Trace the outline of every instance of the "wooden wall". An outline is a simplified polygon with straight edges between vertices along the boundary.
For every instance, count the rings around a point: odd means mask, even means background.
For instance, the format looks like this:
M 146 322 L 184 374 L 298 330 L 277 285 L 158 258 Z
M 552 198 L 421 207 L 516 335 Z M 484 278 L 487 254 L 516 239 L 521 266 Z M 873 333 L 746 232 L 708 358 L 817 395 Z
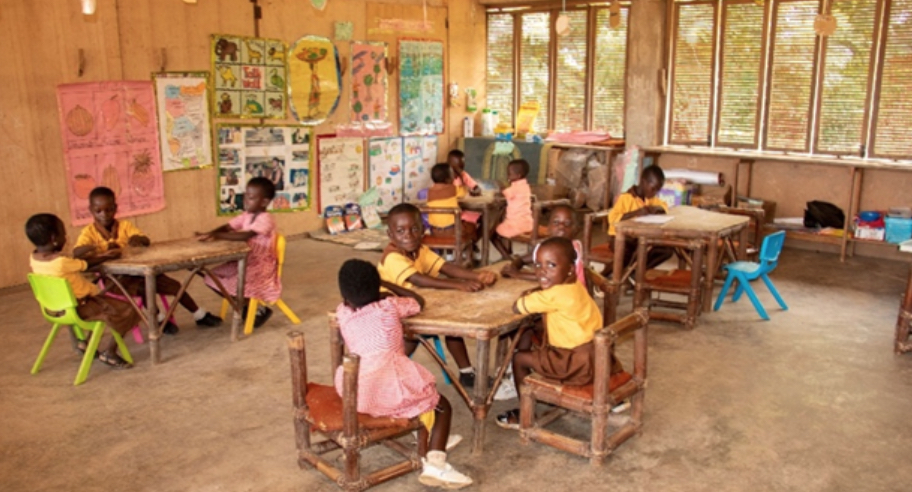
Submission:
M 126 79 L 148 79 L 163 66 L 168 71 L 209 70 L 209 33 L 254 35 L 256 26 L 251 0 L 200 0 L 193 6 L 178 0 L 98 0 L 97 13 L 83 17 L 77 0 L 4 0 L 0 6 L 0 29 L 6 41 L 0 71 L 4 90 L 0 91 L 0 157 L 4 165 L 6 190 L 0 197 L 3 233 L 0 238 L 0 288 L 24 283 L 30 246 L 22 229 L 27 218 L 37 212 L 52 212 L 65 219 L 69 216 L 64 167 L 54 88 L 61 83 Z M 378 19 L 424 19 L 422 0 L 330 0 L 324 12 L 315 11 L 306 0 L 258 0 L 263 12 L 258 35 L 292 41 L 309 34 L 333 37 L 334 21 L 353 21 L 355 40 L 382 40 L 390 43 L 390 56 L 396 57 L 398 37 L 438 39 L 446 43 L 446 82 L 456 81 L 462 89 L 471 86 L 478 90 L 481 102 L 484 96 L 485 15 L 475 0 L 430 0 L 426 15 L 433 24 L 432 32 L 377 33 Z M 216 182 L 214 169 L 164 173 L 167 208 L 161 212 L 131 219 L 155 241 L 187 237 L 194 231 L 215 227 L 226 220 L 216 216 Z M 284 234 L 297 234 L 321 227 L 315 211 L 275 215 Z M 440 158 L 462 132 L 463 108 L 447 108 L 447 132 L 440 137 Z M 316 132 L 327 133 L 346 118 L 348 103 L 347 73 L 338 111 Z M 390 78 L 390 119 L 397 120 L 397 73 Z M 82 77 L 78 73 L 78 50 L 83 49 L 85 62 Z M 349 42 L 336 42 L 342 57 L 349 56 Z M 67 230 L 72 242 L 79 230 L 71 227 Z

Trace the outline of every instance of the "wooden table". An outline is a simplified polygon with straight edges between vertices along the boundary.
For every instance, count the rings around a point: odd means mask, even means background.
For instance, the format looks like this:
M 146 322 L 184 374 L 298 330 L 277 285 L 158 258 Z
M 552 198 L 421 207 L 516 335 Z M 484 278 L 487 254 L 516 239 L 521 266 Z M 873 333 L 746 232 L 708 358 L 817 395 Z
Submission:
M 912 343 L 909 342 L 910 328 L 912 324 L 912 268 L 910 268 L 910 272 L 905 292 L 901 302 L 895 332 L 894 354 L 900 354 L 912 351 Z
M 739 257 L 743 257 L 747 241 L 746 235 L 749 217 L 712 212 L 688 206 L 679 206 L 669 210 L 668 215 L 674 219 L 663 224 L 641 222 L 631 218 L 620 222 L 616 225 L 614 252 L 613 272 L 609 288 L 611 299 L 606 302 L 606 325 L 616 321 L 621 279 L 624 273 L 624 256 L 627 238 L 644 236 L 649 237 L 661 237 L 675 239 L 696 239 L 704 241 L 707 247 L 705 258 L 706 272 L 702 295 L 702 311 L 707 312 L 712 308 L 714 277 L 720 265 L 719 240 L 732 236 L 737 233 L 741 234 L 739 245 Z M 646 259 L 638 257 L 636 261 L 642 262 Z
M 516 330 L 526 316 L 513 313 L 512 306 L 521 293 L 535 286 L 532 282 L 500 277 L 494 286 L 477 293 L 467 293 L 453 290 L 415 289 L 426 300 L 426 307 L 419 315 L 401 320 L 407 335 L 457 336 L 476 340 L 476 355 L 474 360 L 476 375 L 472 396 L 459 382 L 459 375 L 442 361 L 429 340 L 418 338 L 430 354 L 450 377 L 455 388 L 473 414 L 473 430 L 472 449 L 474 454 L 481 454 L 485 433 L 485 420 L 492 404 L 494 395 L 510 361 L 507 355 L 512 353 L 519 338 L 518 333 L 510 339 L 501 341 L 500 337 Z M 330 312 L 329 317 L 333 374 L 341 364 L 344 346 L 334 312 Z M 494 380 L 489 388 L 490 355 L 492 341 L 498 341 Z M 507 263 L 503 262 L 486 268 L 497 272 Z
M 232 341 L 237 340 L 241 323 L 241 314 L 244 298 L 244 284 L 247 254 L 250 250 L 246 242 L 217 240 L 202 242 L 192 238 L 155 243 L 148 247 L 128 247 L 124 249 L 122 258 L 102 263 L 99 269 L 123 291 L 126 298 L 140 313 L 148 329 L 148 339 L 150 346 L 150 357 L 153 364 L 160 362 L 159 342 L 164 324 L 170 317 L 179 303 L 172 303 L 161 324 L 155 321 L 157 312 L 156 298 L 157 294 L 155 277 L 160 274 L 180 270 L 188 269 L 192 272 L 182 284 L 176 299 L 181 297 L 196 274 L 200 272 L 208 274 L 206 266 L 232 261 L 238 261 L 238 282 L 236 294 L 228 293 L 218 280 L 214 277 L 217 285 L 234 309 L 231 334 Z M 145 314 L 136 305 L 113 275 L 145 276 Z

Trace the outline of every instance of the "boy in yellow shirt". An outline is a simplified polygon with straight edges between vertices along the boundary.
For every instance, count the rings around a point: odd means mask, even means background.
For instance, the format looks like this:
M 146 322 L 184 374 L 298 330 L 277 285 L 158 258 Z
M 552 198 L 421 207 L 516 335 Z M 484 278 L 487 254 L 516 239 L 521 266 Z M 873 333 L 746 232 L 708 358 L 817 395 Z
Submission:
M 427 192 L 427 207 L 432 208 L 460 208 L 457 196 L 457 188 L 454 184 L 453 176 L 450 166 L 445 163 L 439 163 L 431 168 L 432 185 Z M 453 216 L 448 214 L 428 214 L 428 221 L 431 227 L 431 234 L 440 237 L 452 237 L 455 232 L 455 220 Z M 472 222 L 462 220 L 463 239 L 474 243 L 476 235 L 476 225 Z
M 608 226 L 609 244 L 613 245 L 616 232 L 616 224 L 621 221 L 645 215 L 667 213 L 667 205 L 656 196 L 659 191 L 663 186 L 665 178 L 664 173 L 656 164 L 642 170 L 638 184 L 632 187 L 625 193 L 619 196 L 617 202 L 608 214 Z M 667 260 L 674 254 L 669 248 L 655 247 L 648 252 L 646 269 L 656 268 Z M 636 238 L 628 238 L 625 244 L 624 267 L 628 266 L 636 254 L 637 242 Z
M 97 187 L 91 191 L 89 198 L 89 209 L 95 221 L 83 229 L 78 237 L 74 250 L 74 256 L 78 257 L 93 253 L 101 253 L 111 250 L 118 250 L 128 247 L 147 247 L 152 243 L 137 227 L 127 220 L 116 220 L 117 205 L 114 192 L 106 187 Z M 186 291 L 179 300 L 180 304 L 192 313 L 199 327 L 217 327 L 223 321 L 198 305 Z M 131 296 L 145 298 L 144 278 L 132 276 L 119 276 L 118 279 Z M 157 293 L 176 297 L 181 287 L 179 282 L 161 273 L 156 278 Z M 169 320 L 162 331 L 167 334 L 176 334 L 180 329 Z M 160 322 L 165 315 L 159 310 Z

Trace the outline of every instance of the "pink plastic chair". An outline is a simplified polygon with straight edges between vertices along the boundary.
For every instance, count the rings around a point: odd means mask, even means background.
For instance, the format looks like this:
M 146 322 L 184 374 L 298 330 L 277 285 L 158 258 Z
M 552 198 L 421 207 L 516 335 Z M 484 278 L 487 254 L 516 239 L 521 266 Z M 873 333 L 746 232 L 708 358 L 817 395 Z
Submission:
M 131 330 L 134 340 L 139 344 L 143 344 L 144 340 L 142 334 L 142 325 L 137 325 Z M 169 310 L 170 306 L 165 295 L 158 295 L 165 313 Z M 110 291 L 106 294 L 113 298 L 128 301 L 125 296 Z M 144 309 L 144 301 L 142 297 L 134 297 L 134 301 L 140 309 Z M 104 289 L 104 285 L 103 281 L 99 280 L 98 284 L 100 288 Z M 173 315 L 169 320 L 176 325 Z

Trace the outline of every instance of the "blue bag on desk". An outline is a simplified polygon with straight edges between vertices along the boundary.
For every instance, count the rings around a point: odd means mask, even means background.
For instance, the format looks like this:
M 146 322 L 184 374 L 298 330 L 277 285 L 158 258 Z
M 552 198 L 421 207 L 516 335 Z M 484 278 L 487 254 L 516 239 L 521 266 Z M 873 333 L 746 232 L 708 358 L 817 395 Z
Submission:
M 804 226 L 810 228 L 824 228 L 828 227 L 838 229 L 843 229 L 845 225 L 845 214 L 841 209 L 832 203 L 821 201 L 811 201 L 807 203 L 804 218 Z

